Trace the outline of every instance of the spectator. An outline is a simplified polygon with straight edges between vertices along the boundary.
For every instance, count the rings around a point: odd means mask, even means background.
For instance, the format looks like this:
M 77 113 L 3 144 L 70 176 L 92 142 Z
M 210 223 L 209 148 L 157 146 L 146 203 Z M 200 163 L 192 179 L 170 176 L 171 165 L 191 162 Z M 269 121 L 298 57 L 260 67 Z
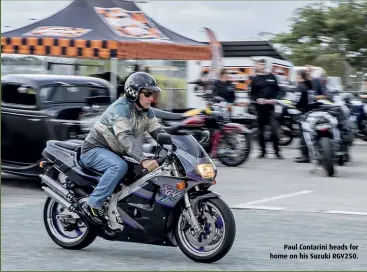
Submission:
M 326 95 L 326 91 L 323 87 L 322 81 L 320 77 L 315 74 L 316 72 L 316 71 L 315 67 L 310 65 L 306 65 L 306 72 L 308 72 L 310 74 L 311 78 L 311 82 L 313 89 L 318 96 L 322 95 Z
M 220 79 L 215 81 L 214 84 L 212 91 L 212 96 L 219 96 L 225 99 L 227 103 L 234 103 L 235 99 L 236 99 L 234 86 L 233 85 L 231 81 L 229 81 L 228 74 L 227 70 L 223 68 L 220 73 Z
M 262 151 L 259 158 L 264 158 L 266 154 L 265 133 L 265 129 L 266 125 L 270 125 L 272 130 L 272 134 L 273 144 L 274 151 L 277 158 L 282 159 L 279 148 L 279 142 L 278 129 L 279 125 L 275 117 L 275 108 L 273 104 L 263 104 L 263 100 L 271 100 L 274 104 L 276 99 L 280 92 L 280 88 L 277 81 L 276 77 L 271 73 L 265 72 L 265 60 L 256 61 L 256 70 L 257 74 L 253 78 L 251 82 L 251 87 L 250 96 L 253 101 L 256 101 L 255 107 L 256 107 L 259 130 L 259 143 Z

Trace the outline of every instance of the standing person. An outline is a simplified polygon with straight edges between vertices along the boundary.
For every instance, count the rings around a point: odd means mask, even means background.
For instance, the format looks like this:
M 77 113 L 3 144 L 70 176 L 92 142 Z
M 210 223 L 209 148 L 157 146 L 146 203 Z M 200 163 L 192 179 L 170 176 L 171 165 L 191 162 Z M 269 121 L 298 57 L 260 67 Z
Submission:
M 296 103 L 296 108 L 300 111 L 303 116 L 300 120 L 303 120 L 304 116 L 309 110 L 309 105 L 310 101 L 309 92 L 312 92 L 312 88 L 311 77 L 307 70 L 305 69 L 297 71 L 297 89 L 296 91 L 299 95 L 299 99 Z M 308 149 L 304 137 L 301 122 L 299 122 L 300 130 L 300 143 L 301 157 L 297 157 L 295 161 L 299 163 L 306 163 L 310 162 Z
M 316 70 L 314 66 L 308 65 L 306 65 L 306 72 L 308 72 L 309 73 L 311 78 L 310 78 L 312 86 L 312 88 L 315 92 L 317 96 L 320 96 L 325 95 L 325 91 L 323 87 L 322 80 L 320 77 L 315 75 Z
M 220 73 L 220 79 L 215 81 L 214 84 L 212 91 L 212 96 L 219 96 L 225 99 L 227 103 L 234 103 L 235 99 L 236 99 L 234 87 L 230 80 L 229 79 L 227 69 L 223 68 Z
M 276 77 L 271 73 L 265 72 L 265 60 L 261 59 L 263 60 L 256 61 L 256 75 L 252 79 L 250 86 L 251 87 L 250 96 L 252 100 L 256 102 L 255 107 L 257 112 L 257 116 L 259 129 L 259 142 L 261 149 L 261 153 L 259 158 L 264 158 L 266 155 L 266 147 L 264 133 L 265 135 L 265 127 L 267 124 L 271 125 L 272 130 L 272 134 L 273 146 L 275 154 L 277 158 L 282 159 L 279 148 L 278 126 L 279 126 L 275 118 L 275 107 L 274 109 L 275 100 L 280 92 L 280 88 L 277 81 Z M 268 101 L 265 105 L 264 99 L 270 100 L 270 105 Z

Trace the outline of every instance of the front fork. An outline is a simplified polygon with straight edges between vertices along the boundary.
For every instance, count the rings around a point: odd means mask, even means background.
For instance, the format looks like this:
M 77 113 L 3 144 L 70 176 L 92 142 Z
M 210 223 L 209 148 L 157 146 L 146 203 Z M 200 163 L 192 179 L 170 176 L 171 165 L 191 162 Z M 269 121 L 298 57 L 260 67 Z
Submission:
M 186 210 L 184 213 L 185 218 L 190 222 L 194 229 L 196 234 L 200 234 L 203 230 L 197 219 L 197 218 L 194 213 L 190 200 L 188 194 L 188 192 L 185 192 L 184 197 L 184 201 Z

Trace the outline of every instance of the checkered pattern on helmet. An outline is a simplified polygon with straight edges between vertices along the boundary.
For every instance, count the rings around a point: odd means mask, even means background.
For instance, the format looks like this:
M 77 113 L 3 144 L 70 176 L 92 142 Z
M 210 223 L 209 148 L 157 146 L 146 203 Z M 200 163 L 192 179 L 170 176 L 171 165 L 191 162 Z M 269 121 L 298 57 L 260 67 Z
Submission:
M 126 94 L 134 98 L 137 96 L 137 92 L 133 89 L 131 87 L 127 87 L 129 88 L 126 88 Z

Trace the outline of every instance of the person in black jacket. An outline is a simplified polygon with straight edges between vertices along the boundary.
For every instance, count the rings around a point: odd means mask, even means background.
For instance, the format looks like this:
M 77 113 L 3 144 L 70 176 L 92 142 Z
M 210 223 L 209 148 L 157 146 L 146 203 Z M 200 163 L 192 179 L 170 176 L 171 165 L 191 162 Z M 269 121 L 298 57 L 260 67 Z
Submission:
M 298 84 L 296 92 L 299 94 L 299 99 L 296 103 L 296 107 L 304 116 L 309 110 L 309 103 L 310 103 L 309 99 L 312 95 L 312 83 L 310 75 L 306 69 L 297 71 L 297 80 Z M 301 163 L 305 163 L 309 162 L 309 155 L 307 146 L 304 137 L 301 123 L 299 123 L 301 133 L 300 138 L 301 139 L 300 143 L 301 157 L 297 157 L 295 161 Z
M 236 99 L 234 87 L 231 81 L 229 81 L 228 74 L 227 70 L 223 68 L 220 73 L 220 79 L 215 81 L 213 86 L 212 93 L 212 97 L 219 96 L 225 99 L 227 103 L 234 103 L 235 99 Z
M 264 158 L 266 154 L 266 149 L 264 133 L 265 135 L 265 127 L 267 124 L 271 125 L 272 131 L 273 147 L 277 158 L 282 159 L 279 148 L 278 123 L 275 118 L 275 111 L 274 104 L 276 99 L 280 92 L 280 88 L 277 81 L 276 77 L 271 73 L 265 73 L 265 60 L 260 60 L 256 62 L 256 71 L 257 73 L 252 79 L 250 86 L 251 89 L 250 94 L 251 99 L 256 103 L 255 106 L 257 112 L 257 116 L 259 129 L 259 142 L 261 149 L 261 153 L 259 158 Z M 272 100 L 273 104 L 264 104 L 264 99 L 268 100 Z

